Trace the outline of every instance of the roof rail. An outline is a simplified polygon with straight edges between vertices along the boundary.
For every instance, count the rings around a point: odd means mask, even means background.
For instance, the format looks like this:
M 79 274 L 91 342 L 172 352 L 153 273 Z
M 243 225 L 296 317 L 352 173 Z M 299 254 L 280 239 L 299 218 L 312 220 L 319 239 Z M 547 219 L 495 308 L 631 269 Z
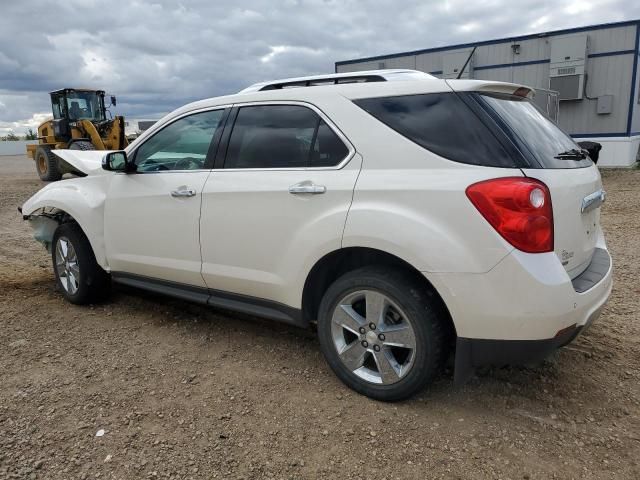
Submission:
M 300 87 L 321 86 L 352 83 L 379 82 L 401 80 L 434 79 L 434 77 L 426 73 L 414 70 L 398 69 L 390 69 L 386 70 L 381 70 L 361 71 L 336 74 L 332 74 L 284 79 L 257 83 L 246 88 L 238 93 L 244 93 Z
M 325 79 L 312 79 L 304 81 L 292 81 L 275 83 L 271 83 L 260 88 L 258 91 L 274 90 L 279 89 L 295 87 L 318 86 L 345 83 L 377 82 L 386 81 L 383 77 L 375 75 L 360 75 L 356 76 L 350 76 L 341 78 Z

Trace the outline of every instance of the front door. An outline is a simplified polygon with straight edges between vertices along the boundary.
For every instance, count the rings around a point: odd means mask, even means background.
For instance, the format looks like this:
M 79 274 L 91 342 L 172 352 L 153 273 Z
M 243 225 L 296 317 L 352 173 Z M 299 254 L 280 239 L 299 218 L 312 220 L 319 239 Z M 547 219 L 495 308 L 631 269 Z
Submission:
M 201 260 L 199 236 L 199 226 L 202 191 L 211 168 L 210 160 L 218 138 L 217 131 L 222 122 L 224 109 L 203 111 L 184 116 L 170 123 L 141 144 L 131 155 L 137 170 L 133 173 L 115 175 L 111 183 L 105 204 L 105 244 L 108 262 L 112 272 L 132 274 L 194 286 L 206 287 L 201 274 Z

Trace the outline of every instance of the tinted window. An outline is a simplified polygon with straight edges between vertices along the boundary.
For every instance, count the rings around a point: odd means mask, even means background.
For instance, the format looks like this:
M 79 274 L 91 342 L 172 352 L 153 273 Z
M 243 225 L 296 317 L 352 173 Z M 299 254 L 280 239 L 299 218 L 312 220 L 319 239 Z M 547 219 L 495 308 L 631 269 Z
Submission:
M 194 114 L 180 119 L 170 124 L 155 134 L 137 149 L 134 161 L 138 172 L 174 170 L 194 170 L 204 168 L 208 150 L 215 132 L 218 127 L 223 115 L 223 110 L 216 110 Z
M 335 166 L 345 159 L 348 153 L 348 149 L 342 141 L 336 134 L 324 121 L 320 119 L 310 160 L 310 167 Z
M 438 93 L 355 100 L 356 104 L 385 124 L 410 140 L 440 156 L 455 161 L 470 164 L 501 167 L 516 167 L 513 159 L 485 124 L 455 93 Z
M 495 113 L 507 134 L 523 153 L 534 160 L 529 163 L 534 167 L 551 168 L 574 168 L 592 165 L 590 160 L 560 159 L 554 158 L 561 153 L 580 148 L 572 139 L 550 120 L 529 100 L 521 97 L 500 95 L 476 94 L 483 104 Z
M 291 105 L 265 105 L 240 108 L 230 138 L 224 168 L 297 168 L 338 165 L 346 156 L 349 150 L 322 119 L 313 111 L 306 107 Z

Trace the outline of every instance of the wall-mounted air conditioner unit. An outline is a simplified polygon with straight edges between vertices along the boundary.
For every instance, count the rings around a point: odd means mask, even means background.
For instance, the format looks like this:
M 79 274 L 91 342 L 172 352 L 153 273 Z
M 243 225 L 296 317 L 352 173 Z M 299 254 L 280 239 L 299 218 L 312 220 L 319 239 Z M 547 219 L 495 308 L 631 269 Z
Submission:
M 443 71 L 442 78 L 449 79 L 453 79 L 457 78 L 464 65 L 472 51 L 468 49 L 468 51 L 449 53 L 443 55 Z M 472 71 L 473 73 L 473 57 L 472 57 L 466 67 L 460 79 L 468 79 L 473 78 Z
M 566 37 L 555 38 L 551 38 L 550 75 L 549 89 L 559 92 L 559 101 L 574 100 L 579 100 L 583 98 L 584 90 L 584 84 L 588 46 L 588 35 L 575 35 Z

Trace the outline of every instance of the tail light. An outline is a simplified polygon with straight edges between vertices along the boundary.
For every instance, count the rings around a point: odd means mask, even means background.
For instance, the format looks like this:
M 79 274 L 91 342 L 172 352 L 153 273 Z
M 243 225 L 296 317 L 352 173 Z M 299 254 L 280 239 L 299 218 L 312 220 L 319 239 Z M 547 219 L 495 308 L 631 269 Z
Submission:
M 480 182 L 467 187 L 466 192 L 469 199 L 483 216 L 503 238 L 516 248 L 527 253 L 539 253 L 553 251 L 554 238 L 553 229 L 553 214 L 549 189 L 545 184 L 533 179 L 522 177 L 507 177 Z

